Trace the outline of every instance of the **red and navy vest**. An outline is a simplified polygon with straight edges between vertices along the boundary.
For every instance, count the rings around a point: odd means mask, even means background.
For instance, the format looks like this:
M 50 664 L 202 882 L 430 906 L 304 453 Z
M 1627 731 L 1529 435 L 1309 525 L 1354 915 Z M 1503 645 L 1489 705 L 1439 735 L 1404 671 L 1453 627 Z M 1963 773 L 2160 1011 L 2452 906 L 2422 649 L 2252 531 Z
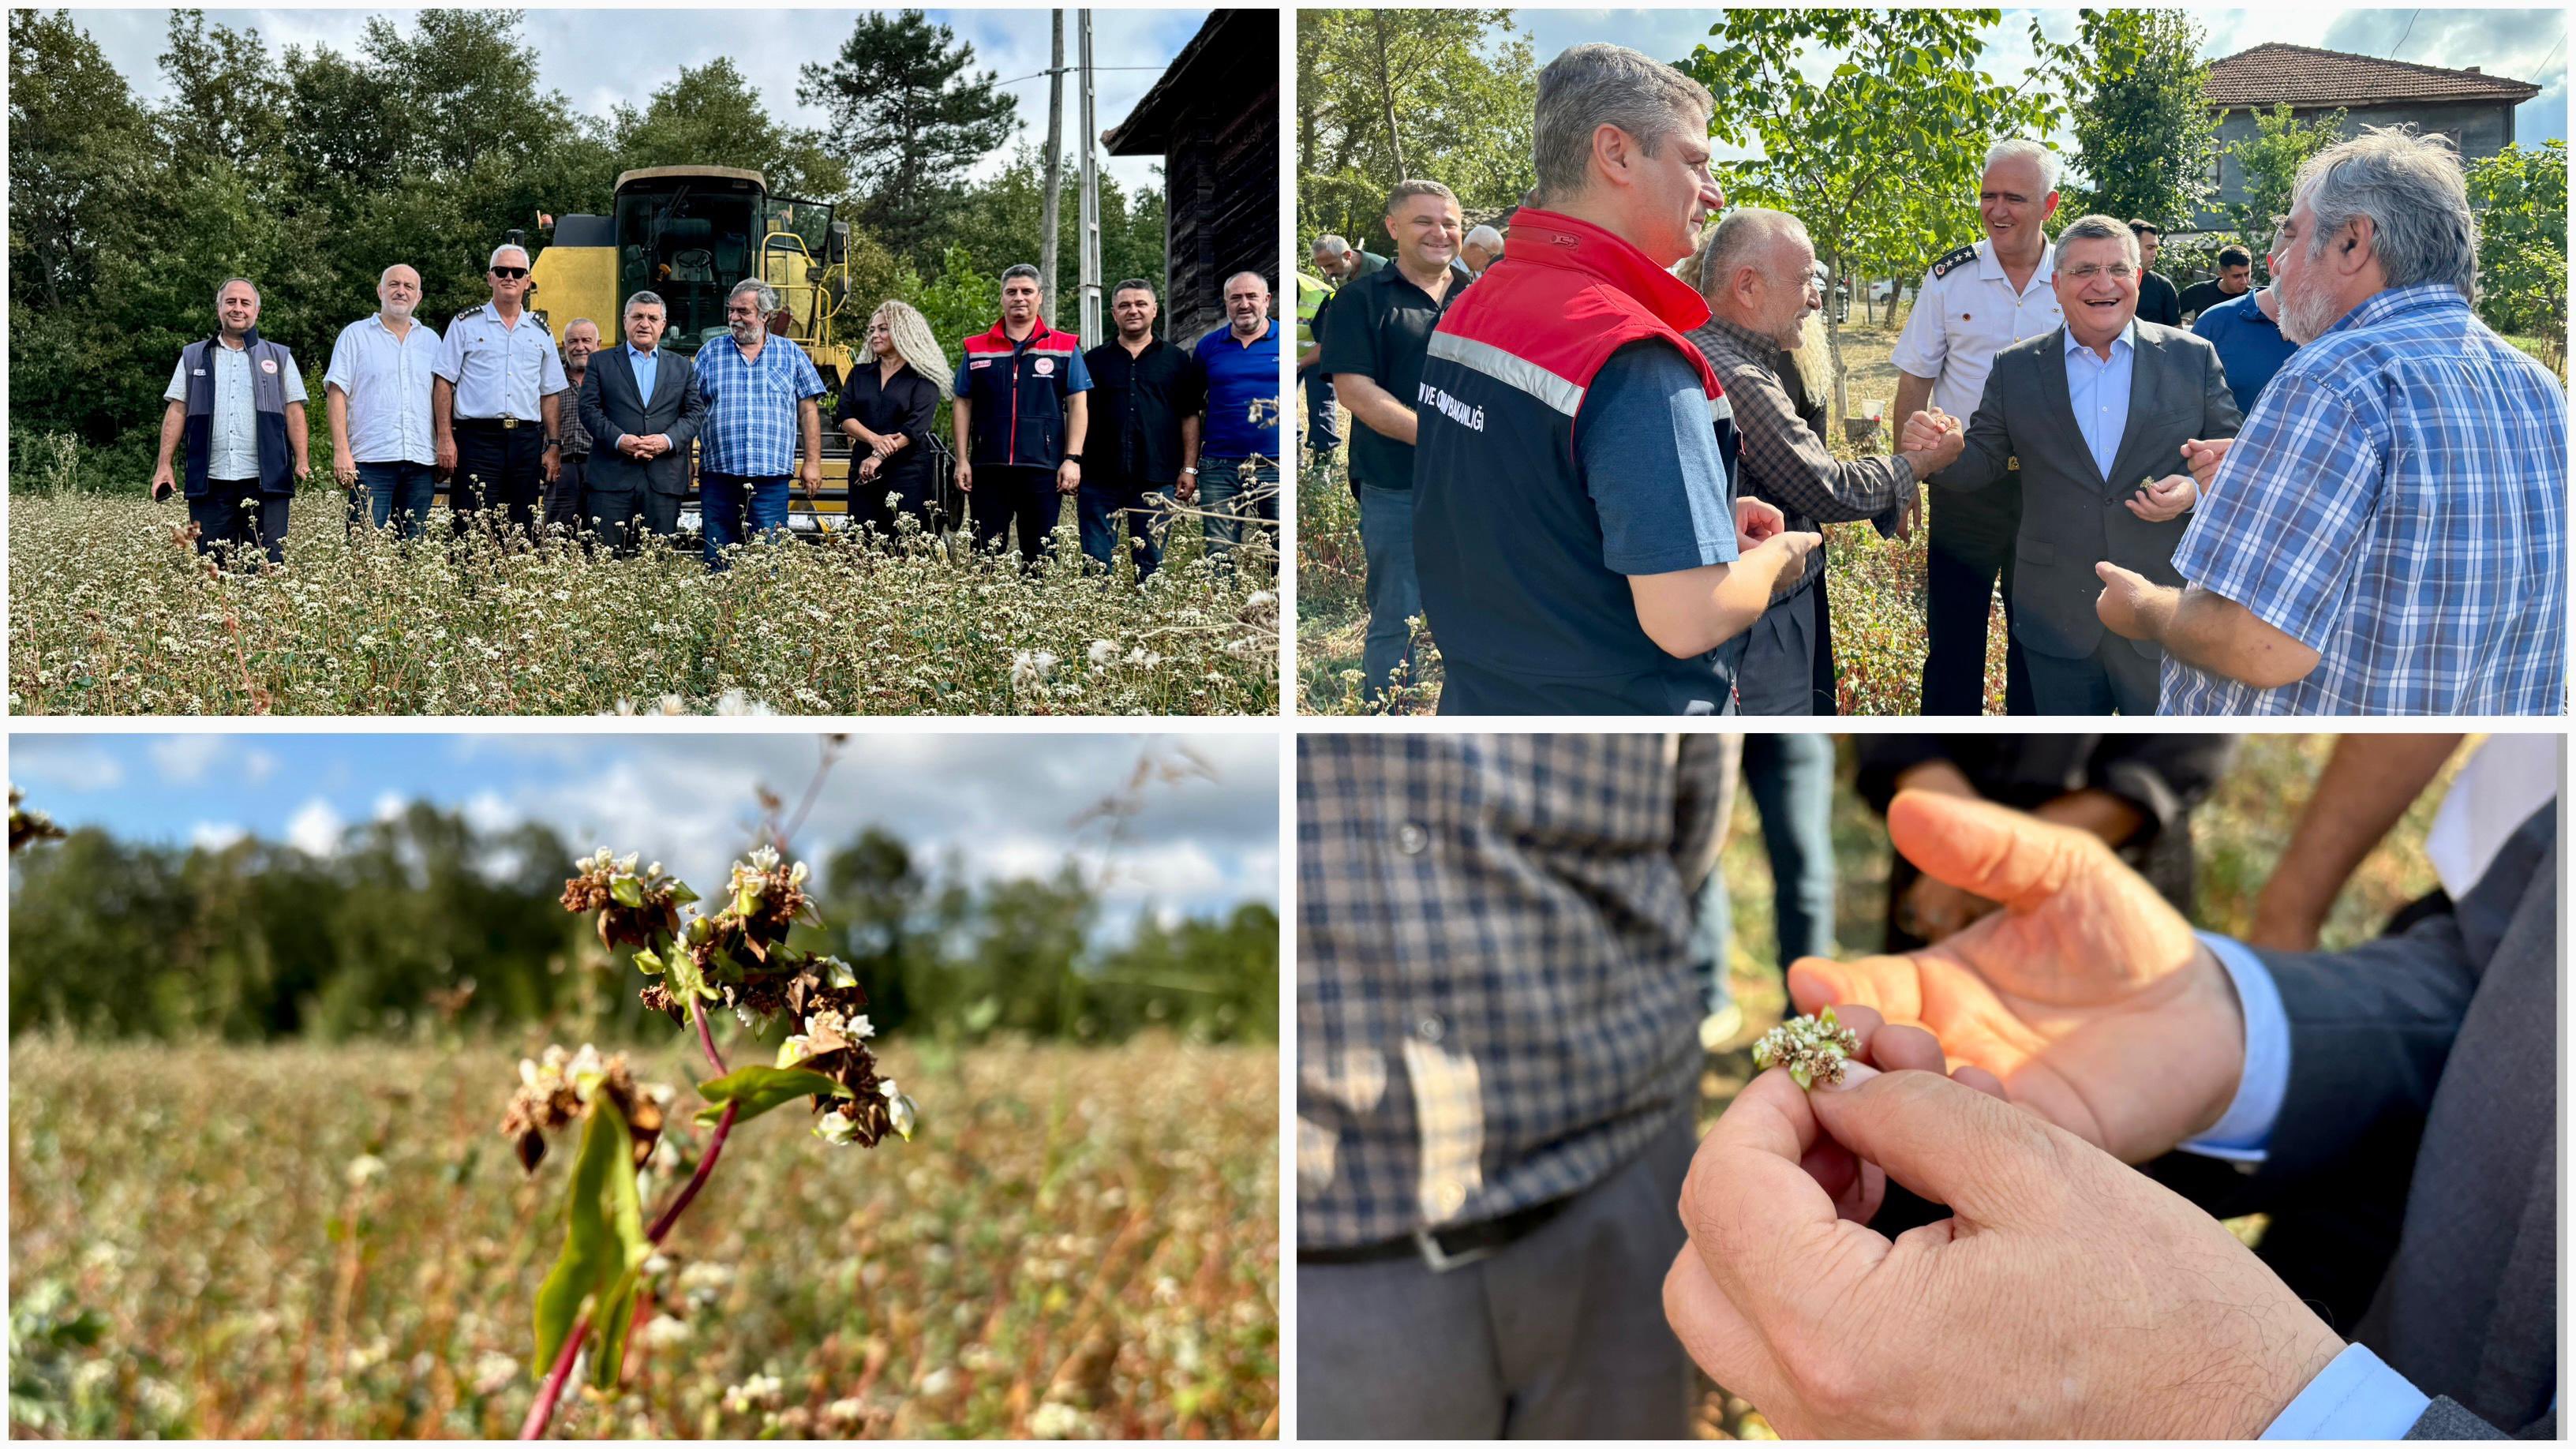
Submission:
M 1707 655 L 1676 659 L 1653 642 L 1639 623 L 1629 581 L 1603 564 L 1603 534 L 1575 446 L 1586 388 L 1613 353 L 1638 342 L 1667 344 L 1699 374 L 1721 445 L 1733 428 L 1720 383 L 1684 331 L 1705 322 L 1709 310 L 1698 294 L 1615 234 L 1563 214 L 1524 208 L 1514 219 L 1510 252 L 1447 311 L 1431 340 L 1416 407 L 1419 434 L 1414 469 L 1415 549 L 1422 606 L 1444 662 L 1441 714 L 1702 714 L 1728 711 L 1743 635 Z
M 1014 344 L 999 321 L 988 332 L 965 337 L 957 392 L 970 402 L 970 463 L 977 465 L 1041 467 L 1052 471 L 1064 460 L 1068 389 L 1080 352 L 1079 335 L 1053 330 L 1040 319 L 1028 337 Z

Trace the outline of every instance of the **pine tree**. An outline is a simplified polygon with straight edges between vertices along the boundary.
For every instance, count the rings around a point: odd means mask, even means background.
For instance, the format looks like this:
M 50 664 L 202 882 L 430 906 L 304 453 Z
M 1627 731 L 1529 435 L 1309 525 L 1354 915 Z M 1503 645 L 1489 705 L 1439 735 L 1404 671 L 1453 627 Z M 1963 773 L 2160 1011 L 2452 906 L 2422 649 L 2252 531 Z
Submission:
M 858 201 L 858 221 L 897 255 L 917 260 L 931 253 L 953 206 L 964 170 L 1008 139 L 1016 123 L 1016 102 L 996 87 L 993 71 L 972 72 L 974 49 L 944 25 L 934 25 L 917 9 L 895 15 L 862 14 L 833 64 L 809 63 L 800 70 L 799 101 L 827 108 L 832 118 L 827 148 L 848 165 Z

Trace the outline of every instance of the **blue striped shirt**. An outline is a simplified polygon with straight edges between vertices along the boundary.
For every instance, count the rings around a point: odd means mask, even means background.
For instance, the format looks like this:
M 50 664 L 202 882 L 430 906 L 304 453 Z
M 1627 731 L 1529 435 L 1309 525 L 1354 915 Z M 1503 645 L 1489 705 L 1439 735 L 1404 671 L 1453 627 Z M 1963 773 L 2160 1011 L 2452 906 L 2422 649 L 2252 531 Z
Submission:
M 2382 290 L 2288 360 L 2266 388 L 2200 503 L 2172 561 L 2187 581 L 2236 603 L 2322 656 L 2306 679 L 2269 691 L 2165 659 L 2160 706 L 2162 714 L 2554 714 L 2564 710 L 2568 447 L 2566 397 L 2555 377 L 2476 320 L 2460 293 L 2441 285 Z
M 781 478 L 793 473 L 798 443 L 800 401 L 821 396 L 826 389 L 810 360 L 791 340 L 773 334 L 766 339 L 756 359 L 747 359 L 730 335 L 706 343 L 696 355 L 695 373 L 709 412 L 700 433 L 700 471 L 751 478 Z

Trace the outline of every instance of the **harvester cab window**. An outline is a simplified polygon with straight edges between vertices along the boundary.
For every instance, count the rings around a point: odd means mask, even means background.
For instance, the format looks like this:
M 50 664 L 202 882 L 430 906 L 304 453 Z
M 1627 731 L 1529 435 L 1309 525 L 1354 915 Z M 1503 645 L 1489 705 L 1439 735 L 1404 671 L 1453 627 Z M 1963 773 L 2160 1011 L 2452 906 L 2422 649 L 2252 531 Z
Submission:
M 673 346 L 689 351 L 725 333 L 724 300 L 732 285 L 753 272 L 755 230 L 761 203 L 757 193 L 710 191 L 682 184 L 669 190 L 629 189 L 617 198 L 622 294 L 646 288 L 663 296 L 669 311 L 668 339 Z

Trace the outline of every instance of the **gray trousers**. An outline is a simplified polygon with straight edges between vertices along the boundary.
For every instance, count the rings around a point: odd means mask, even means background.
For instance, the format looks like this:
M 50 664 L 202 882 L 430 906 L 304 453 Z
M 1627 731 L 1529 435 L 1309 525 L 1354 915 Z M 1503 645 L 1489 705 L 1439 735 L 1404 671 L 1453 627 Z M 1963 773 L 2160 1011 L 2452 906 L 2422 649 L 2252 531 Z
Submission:
M 1687 1437 L 1695 1376 L 1661 1309 L 1663 1280 L 1685 1237 L 1676 1206 L 1695 1143 L 1690 1118 L 1684 1113 L 1639 1156 L 1575 1199 L 1543 1226 L 1488 1258 L 1435 1274 L 1418 1257 L 1348 1265 L 1298 1266 L 1298 1435 L 1306 1439 L 1556 1438 L 1675 1439 Z

